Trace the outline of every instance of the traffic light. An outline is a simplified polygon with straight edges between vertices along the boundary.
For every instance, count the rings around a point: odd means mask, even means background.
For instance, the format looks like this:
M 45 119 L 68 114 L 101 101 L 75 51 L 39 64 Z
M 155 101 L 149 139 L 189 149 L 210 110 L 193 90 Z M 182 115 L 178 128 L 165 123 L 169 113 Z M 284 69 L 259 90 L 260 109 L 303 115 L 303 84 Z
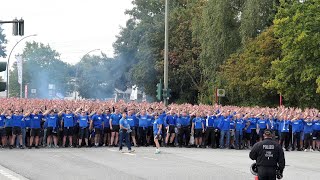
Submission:
M 7 70 L 6 69 L 7 63 L 5 62 L 0 62 L 0 72 Z M 0 92 L 7 90 L 6 89 L 6 82 L 0 82 Z
M 13 24 L 13 35 L 16 36 L 21 35 L 19 36 L 24 36 L 24 20 L 22 19 L 19 20 L 17 19 L 12 20 L 14 21 Z
M 19 23 L 19 34 L 20 36 L 24 36 L 24 21 L 22 18 L 20 19 L 18 25 Z
M 167 98 L 171 98 L 171 89 L 168 89 L 167 92 Z
M 156 96 L 159 101 L 161 101 L 162 95 L 162 84 L 160 80 L 160 83 L 157 84 L 157 87 L 156 91 L 157 95 Z

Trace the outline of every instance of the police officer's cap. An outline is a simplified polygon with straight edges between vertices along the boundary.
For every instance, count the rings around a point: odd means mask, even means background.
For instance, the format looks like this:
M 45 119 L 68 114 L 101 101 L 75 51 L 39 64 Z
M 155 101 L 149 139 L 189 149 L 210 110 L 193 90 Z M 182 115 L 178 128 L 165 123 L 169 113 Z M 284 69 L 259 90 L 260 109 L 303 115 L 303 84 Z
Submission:
M 273 135 L 272 134 L 271 130 L 267 129 L 264 131 L 264 135 L 269 136 Z

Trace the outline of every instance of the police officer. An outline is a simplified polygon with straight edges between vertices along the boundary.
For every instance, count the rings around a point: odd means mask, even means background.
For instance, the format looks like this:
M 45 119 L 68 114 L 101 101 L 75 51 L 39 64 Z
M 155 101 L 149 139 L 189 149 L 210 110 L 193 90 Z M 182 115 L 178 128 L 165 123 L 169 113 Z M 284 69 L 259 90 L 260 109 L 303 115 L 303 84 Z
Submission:
M 282 175 L 285 165 L 285 159 L 283 150 L 279 144 L 275 141 L 272 140 L 272 132 L 268 129 L 264 131 L 264 140 L 261 142 L 255 144 L 252 149 L 249 155 L 249 156 L 252 160 L 256 160 L 256 162 L 258 169 L 258 174 L 259 180 L 275 180 L 277 175 L 276 174 L 277 167 L 279 170 L 282 177 Z

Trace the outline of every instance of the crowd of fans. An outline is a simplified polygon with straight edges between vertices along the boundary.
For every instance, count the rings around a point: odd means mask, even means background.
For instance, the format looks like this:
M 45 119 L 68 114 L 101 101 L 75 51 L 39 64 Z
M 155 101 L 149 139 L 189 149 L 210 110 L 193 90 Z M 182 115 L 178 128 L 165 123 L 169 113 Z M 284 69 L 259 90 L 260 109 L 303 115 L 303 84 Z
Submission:
M 122 145 L 123 137 L 121 133 L 125 130 L 133 146 L 156 146 L 158 154 L 160 146 L 169 147 L 174 146 L 185 147 L 208 148 L 250 149 L 255 143 L 263 139 L 262 135 L 265 129 L 272 129 L 274 140 L 278 141 L 285 150 L 311 151 L 320 150 L 320 112 L 316 109 L 304 109 L 281 107 L 276 108 L 260 107 L 244 107 L 211 105 L 171 104 L 166 108 L 162 103 L 132 102 L 125 102 L 77 100 L 73 101 L 64 100 L 22 99 L 10 98 L 1 100 L 0 107 L 0 135 L 2 148 L 33 148 L 46 147 L 50 148 L 69 147 L 92 147 L 107 146 L 112 147 Z M 123 126 L 123 119 L 127 124 L 125 129 Z

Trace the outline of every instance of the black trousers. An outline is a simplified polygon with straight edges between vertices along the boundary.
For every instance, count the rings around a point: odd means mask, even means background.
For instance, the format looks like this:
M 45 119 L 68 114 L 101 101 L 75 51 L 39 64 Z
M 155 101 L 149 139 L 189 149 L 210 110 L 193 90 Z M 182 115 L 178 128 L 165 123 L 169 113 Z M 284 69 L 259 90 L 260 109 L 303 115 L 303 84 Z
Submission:
M 210 136 L 211 143 L 211 147 L 213 148 L 216 142 L 214 141 L 216 141 L 215 136 L 214 128 L 213 127 L 209 127 L 206 129 L 205 136 L 205 146 L 209 145 L 208 144 L 209 138 Z
M 289 147 L 290 136 L 289 132 L 283 132 L 281 133 L 281 137 L 280 144 L 282 148 L 283 146 L 283 141 L 285 145 L 285 149 L 288 149 Z
M 292 143 L 293 150 L 297 148 L 298 149 L 300 149 L 300 147 L 301 133 L 299 132 L 295 132 L 297 133 L 293 133 L 293 145 Z M 297 143 L 297 145 L 294 144 Z
M 251 129 L 251 146 L 252 146 L 256 143 L 258 138 L 258 133 L 257 135 L 256 129 Z
M 311 148 L 309 147 L 312 146 L 312 134 L 308 133 L 305 133 L 304 136 L 304 141 L 305 149 Z
M 216 142 L 215 147 L 220 147 L 220 140 L 219 142 L 220 136 L 220 130 L 219 129 L 215 129 L 214 131 L 215 137 Z
M 141 146 L 146 145 L 146 141 L 147 131 L 147 127 L 140 127 L 138 128 L 139 136 L 139 145 Z
M 183 146 L 183 145 L 187 146 L 189 145 L 190 137 L 190 127 L 188 126 L 183 127 L 179 128 L 179 136 L 178 134 L 179 140 L 178 138 L 179 142 L 179 146 Z M 185 145 L 184 142 L 184 136 L 185 138 Z
M 276 180 L 276 168 L 274 167 L 267 167 L 259 166 L 258 169 L 258 176 L 259 180 Z

